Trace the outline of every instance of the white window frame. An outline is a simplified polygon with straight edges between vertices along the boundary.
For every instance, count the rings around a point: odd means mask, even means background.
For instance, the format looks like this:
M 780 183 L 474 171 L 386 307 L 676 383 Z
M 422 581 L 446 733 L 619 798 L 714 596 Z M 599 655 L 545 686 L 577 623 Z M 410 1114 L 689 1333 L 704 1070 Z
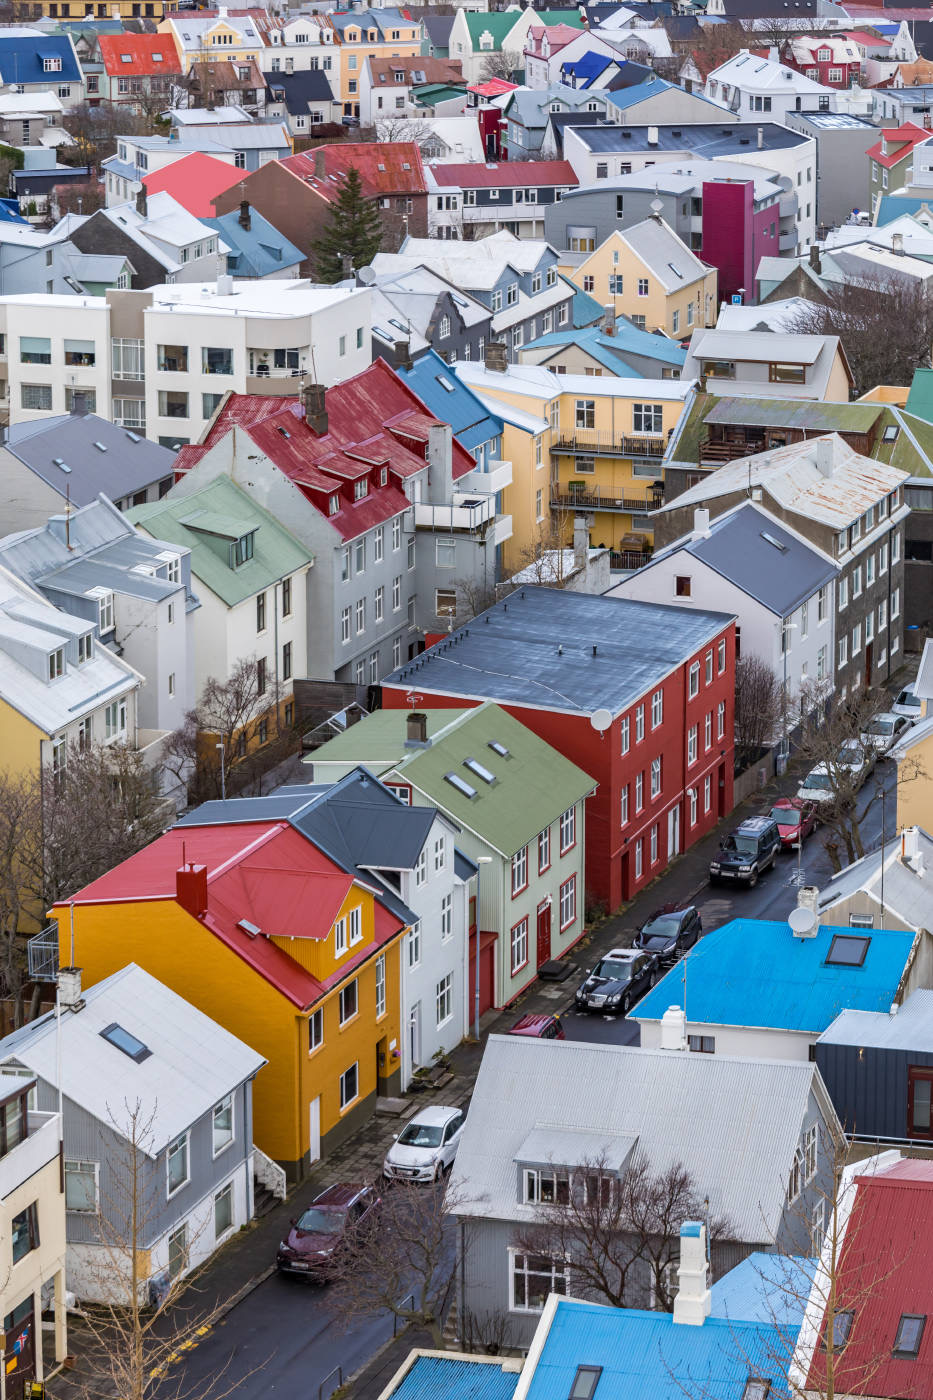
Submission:
M 448 973 L 437 982 L 435 990 L 436 1024 L 436 1029 L 439 1030 L 453 1019 L 452 980 L 452 973 Z
M 166 1151 L 166 1178 L 167 1198 L 170 1199 L 190 1182 L 191 1178 L 190 1145 L 190 1132 L 186 1131 L 170 1143 Z M 179 1151 L 184 1151 L 185 1177 L 172 1186 L 171 1181 L 171 1166 L 173 1155 Z
M 232 1091 L 216 1104 L 212 1110 L 212 1156 L 215 1158 L 232 1146 L 235 1140 L 235 1098 Z M 229 1108 L 230 1123 L 229 1134 L 224 1141 L 217 1145 L 217 1129 L 216 1122 L 218 1113 L 222 1113 Z

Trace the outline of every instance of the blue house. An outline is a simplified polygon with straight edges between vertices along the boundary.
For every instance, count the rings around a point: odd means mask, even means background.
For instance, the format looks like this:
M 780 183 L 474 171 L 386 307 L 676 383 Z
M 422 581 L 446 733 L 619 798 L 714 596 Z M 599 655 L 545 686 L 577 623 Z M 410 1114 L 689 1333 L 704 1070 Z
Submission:
M 434 416 L 450 425 L 454 436 L 471 453 L 482 470 L 489 470 L 489 464 L 499 456 L 503 424 L 501 419 L 491 414 L 481 399 L 450 370 L 446 362 L 432 349 L 407 368 L 401 368 L 397 371 Z
M 26 92 L 41 90 L 55 92 L 67 107 L 84 100 L 84 82 L 81 68 L 70 34 L 47 35 L 19 30 L 11 37 L 0 37 L 0 79 L 4 88 L 20 88 Z
M 304 254 L 244 199 L 238 209 L 214 218 L 204 218 L 202 222 L 214 228 L 223 242 L 228 246 L 227 271 L 236 278 L 264 279 L 297 278 Z
M 638 1003 L 632 1015 L 640 1023 L 642 1047 L 682 1048 L 684 1041 L 691 1052 L 813 1061 L 817 1039 L 843 1010 L 887 1012 L 919 984 L 923 975 L 916 956 L 922 935 L 911 931 L 815 925 L 814 931 L 803 936 L 794 933 L 788 923 L 738 918 L 709 933 Z

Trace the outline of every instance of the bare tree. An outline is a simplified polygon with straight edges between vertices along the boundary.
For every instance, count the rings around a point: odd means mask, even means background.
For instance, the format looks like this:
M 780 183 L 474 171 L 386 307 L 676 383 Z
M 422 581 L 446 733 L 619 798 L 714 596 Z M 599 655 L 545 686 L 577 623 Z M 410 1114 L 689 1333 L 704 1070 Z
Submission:
M 752 655 L 738 658 L 735 669 L 735 700 L 734 717 L 736 764 L 737 770 L 742 771 L 757 759 L 773 742 L 780 728 L 782 713 L 782 688 L 776 675 L 762 658 Z
M 498 78 L 509 81 L 513 81 L 513 74 L 523 66 L 523 62 L 521 54 L 514 51 L 503 50 L 485 54 L 480 65 L 479 80 L 483 82 Z
M 575 1294 L 620 1307 L 645 1304 L 648 1291 L 655 1306 L 671 1311 L 675 1290 L 672 1275 L 678 1256 L 679 1229 L 686 1220 L 707 1218 L 708 1205 L 682 1162 L 658 1170 L 643 1156 L 638 1156 L 618 1174 L 601 1155 L 568 1173 L 559 1168 L 541 1175 L 541 1198 L 528 1225 L 517 1232 L 514 1246 L 530 1256 L 567 1260 L 573 1272 Z M 728 1221 L 717 1219 L 709 1222 L 709 1237 L 714 1242 L 728 1234 Z
M 72 183 L 55 186 L 52 193 L 53 212 L 56 218 L 60 218 L 69 213 L 90 214 L 105 206 L 105 194 L 103 184 L 97 179 L 78 184 Z
M 819 300 L 805 302 L 788 321 L 787 330 L 797 333 L 839 335 L 855 380 L 856 394 L 862 394 L 879 384 L 910 384 L 917 367 L 930 367 L 933 341 L 933 292 L 928 291 L 919 279 L 896 274 L 881 274 L 873 277 L 833 284 L 822 289 Z
M 64 128 L 75 141 L 80 163 L 89 166 L 93 172 L 99 174 L 102 161 L 116 151 L 118 135 L 150 134 L 152 130 L 152 123 L 126 105 L 104 103 L 96 107 L 84 102 L 70 109 L 63 118 Z M 67 150 L 61 150 L 62 157 Z
M 428 122 L 415 118 L 403 116 L 378 117 L 372 130 L 372 139 L 380 143 L 413 143 L 422 151 L 436 142 L 436 138 L 432 128 Z

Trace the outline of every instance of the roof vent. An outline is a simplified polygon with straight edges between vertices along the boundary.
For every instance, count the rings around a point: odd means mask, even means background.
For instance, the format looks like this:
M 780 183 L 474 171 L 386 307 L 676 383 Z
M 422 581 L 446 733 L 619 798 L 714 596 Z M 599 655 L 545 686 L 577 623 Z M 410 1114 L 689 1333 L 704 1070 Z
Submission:
M 99 441 L 95 440 L 94 445 L 98 450 L 105 453 L 108 449 L 106 445 Z
M 242 919 L 237 922 L 237 927 L 247 934 L 250 939 L 254 939 L 260 935 L 261 931 L 260 927 L 251 921 L 246 919 Z

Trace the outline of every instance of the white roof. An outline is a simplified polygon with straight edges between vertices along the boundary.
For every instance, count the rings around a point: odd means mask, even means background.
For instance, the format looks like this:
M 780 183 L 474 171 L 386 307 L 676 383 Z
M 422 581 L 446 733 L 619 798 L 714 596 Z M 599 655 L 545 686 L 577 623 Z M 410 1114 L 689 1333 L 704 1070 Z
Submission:
M 710 269 L 683 242 L 673 229 L 662 219 L 648 218 L 617 234 L 653 273 L 667 291 L 684 287 L 705 276 Z
M 693 359 L 726 359 L 738 362 L 771 363 L 777 361 L 808 365 L 813 365 L 830 342 L 836 342 L 836 337 L 817 335 L 750 331 L 744 332 L 723 330 L 718 327 L 696 330 L 692 336 L 689 353 Z
M 833 94 L 835 91 L 772 59 L 757 56 L 744 49 L 710 72 L 707 79 L 708 84 L 717 80 L 744 90 L 763 91 L 785 90 L 791 94 L 824 95 Z
M 541 365 L 510 364 L 506 372 L 491 371 L 478 362 L 457 361 L 449 367 L 460 379 L 471 387 L 486 392 L 499 390 L 514 394 L 526 394 L 533 397 L 551 399 L 562 393 L 578 393 L 592 399 L 603 396 L 641 399 L 683 401 L 693 386 L 691 382 L 682 380 L 656 380 L 607 375 L 597 376 L 558 374 Z
M 247 16 L 236 17 L 226 12 L 220 17 L 201 18 L 190 12 L 184 12 L 166 16 L 172 21 L 174 30 L 182 47 L 187 50 L 202 48 L 204 36 L 211 30 L 220 27 L 228 27 L 238 34 L 241 42 L 261 49 L 266 46 L 251 17 Z M 224 57 L 218 53 L 217 58 Z
M 267 318 L 289 318 L 310 315 L 355 297 L 368 297 L 368 289 L 335 285 L 319 285 L 304 279 L 237 279 L 229 292 L 218 291 L 216 283 L 186 283 L 164 284 L 152 287 L 153 305 L 143 314 L 163 313 L 172 309 L 219 315 L 239 315 L 250 314 Z
M 715 329 L 733 332 L 757 331 L 763 329 L 779 333 L 803 311 L 808 309 L 814 304 L 803 297 L 792 297 L 756 306 L 721 304 Z M 785 259 L 775 259 L 782 264 L 785 272 L 787 265 Z M 760 264 L 758 276 L 762 276 Z
M 213 109 L 193 107 L 189 108 L 170 108 L 170 116 L 173 125 L 186 126 L 235 125 L 253 125 L 253 119 L 244 108 L 234 105 L 226 105 Z
M 140 214 L 133 201 L 101 210 L 110 221 L 131 231 L 132 238 L 168 270 L 176 270 L 182 265 L 168 254 L 160 244 L 179 250 L 200 240 L 217 238 L 216 230 L 202 222 L 167 192 L 159 191 L 147 197 L 147 215 Z M 221 256 L 229 251 L 228 245 L 218 238 L 218 249 Z
M 52 112 L 59 114 L 63 112 L 63 104 L 56 94 L 51 91 L 40 90 L 26 93 L 0 93 L 0 117 L 7 118 L 18 116 L 34 116 L 41 113 Z
M 379 278 L 420 265 L 428 266 L 456 286 L 472 289 L 493 287 L 508 264 L 521 274 L 534 270 L 550 247 L 544 240 L 519 239 L 505 230 L 472 242 L 445 241 L 407 237 L 398 253 L 378 253 L 371 263 Z
M 456 163 L 485 163 L 486 156 L 481 133 L 475 115 L 458 115 L 434 117 L 419 114 L 413 120 L 413 125 L 421 131 L 420 141 L 424 139 L 427 128 L 450 148 L 447 154 L 431 157 L 433 164 Z M 398 136 L 398 122 L 392 122 L 392 128 L 396 133 L 394 140 L 405 139 Z M 377 119 L 376 125 L 378 133 L 380 124 Z
M 221 1100 L 265 1065 L 264 1058 L 134 963 L 84 991 L 84 1008 L 61 1014 L 62 1089 L 65 1096 L 105 1124 L 121 1129 L 128 1124 L 128 1105 L 141 1104 L 141 1121 L 148 1126 L 148 1141 L 138 1144 L 153 1158 Z M 58 1086 L 56 1018 L 52 1012 L 0 1041 L 0 1055 L 6 1060 L 16 1059 L 49 1084 Z M 139 1062 L 103 1038 L 101 1032 L 115 1023 L 141 1042 L 151 1053 Z
M 830 53 L 830 60 L 837 63 L 859 64 L 861 60 L 860 51 L 854 43 L 843 37 L 835 37 L 827 34 L 808 37 L 798 37 L 791 40 L 791 47 L 795 60 L 803 64 L 814 62 L 817 49 L 828 49 Z

